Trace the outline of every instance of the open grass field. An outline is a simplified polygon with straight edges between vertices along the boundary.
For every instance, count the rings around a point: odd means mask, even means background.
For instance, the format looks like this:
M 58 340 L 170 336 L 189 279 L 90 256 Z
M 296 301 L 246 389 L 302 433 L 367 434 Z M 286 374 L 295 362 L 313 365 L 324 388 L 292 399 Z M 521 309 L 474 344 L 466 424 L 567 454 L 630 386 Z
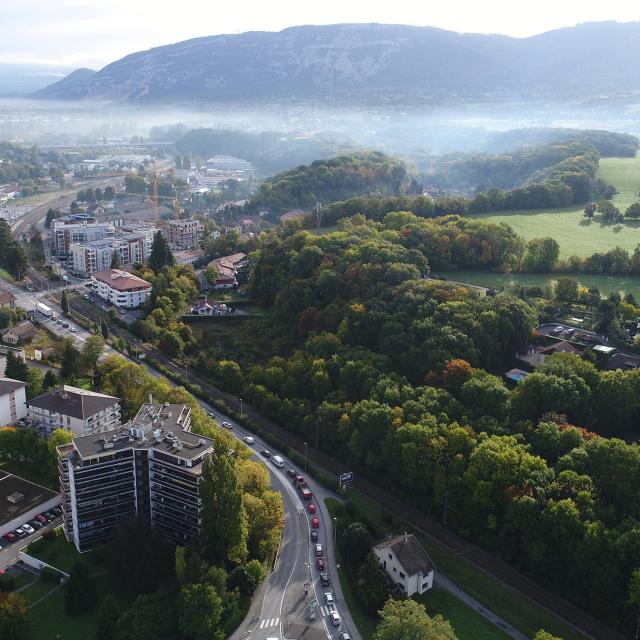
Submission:
M 503 222 L 511 226 L 516 232 L 527 240 L 537 237 L 551 236 L 560 243 L 560 258 L 567 258 L 572 255 L 585 256 L 619 246 L 632 251 L 640 241 L 640 223 L 632 222 L 621 225 L 605 225 L 596 220 L 589 221 L 583 218 L 583 206 L 573 206 L 567 208 L 494 213 L 477 216 L 495 222 Z M 633 202 L 638 199 L 634 195 L 640 191 L 640 156 L 633 158 L 605 158 L 600 161 L 599 177 L 617 187 L 618 192 L 612 202 L 623 212 Z
M 51 541 L 41 538 L 28 547 L 26 551 L 28 554 L 66 573 L 70 573 L 76 563 L 81 561 L 89 566 L 90 571 L 97 571 L 104 568 L 97 551 L 80 554 L 72 543 L 67 540 L 61 528 L 56 529 L 56 539 Z
M 565 276 L 574 277 L 578 280 L 579 284 L 588 287 L 597 287 L 601 293 L 606 294 L 615 292 L 632 293 L 636 298 L 640 297 L 640 278 L 627 276 L 615 276 L 580 274 L 563 274 L 557 273 L 549 274 L 511 273 L 504 274 L 500 273 L 476 271 L 459 271 L 455 272 L 438 272 L 438 275 L 446 276 L 449 280 L 493 288 L 503 288 L 509 291 L 519 285 L 526 286 L 538 286 L 543 287 L 550 281 Z

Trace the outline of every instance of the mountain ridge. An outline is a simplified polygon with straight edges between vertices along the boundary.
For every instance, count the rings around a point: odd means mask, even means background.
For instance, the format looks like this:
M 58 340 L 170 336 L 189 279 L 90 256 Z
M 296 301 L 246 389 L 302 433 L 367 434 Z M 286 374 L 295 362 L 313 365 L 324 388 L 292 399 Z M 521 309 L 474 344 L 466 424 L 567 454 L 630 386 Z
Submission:
M 433 27 L 379 24 L 349 24 L 291 27 L 279 32 L 254 31 L 236 35 L 205 36 L 129 54 L 93 74 L 72 78 L 73 74 L 31 95 L 37 98 L 60 99 L 88 99 L 150 103 L 190 101 L 292 101 L 319 98 L 335 102 L 398 101 L 422 98 L 433 101 L 458 101 L 489 96 L 509 96 L 515 99 L 564 97 L 640 91 L 640 56 L 637 44 L 640 39 L 640 23 L 601 22 L 578 25 L 520 39 L 502 35 L 462 34 Z

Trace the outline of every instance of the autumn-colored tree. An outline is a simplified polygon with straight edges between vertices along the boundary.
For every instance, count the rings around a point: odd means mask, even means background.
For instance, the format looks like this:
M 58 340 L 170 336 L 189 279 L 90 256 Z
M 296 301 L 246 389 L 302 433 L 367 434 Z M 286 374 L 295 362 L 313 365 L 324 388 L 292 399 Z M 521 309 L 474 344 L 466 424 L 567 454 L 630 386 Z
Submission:
M 442 374 L 442 383 L 445 388 L 454 393 L 459 391 L 462 386 L 471 376 L 473 372 L 473 369 L 467 361 L 458 358 L 450 361 L 444 368 Z

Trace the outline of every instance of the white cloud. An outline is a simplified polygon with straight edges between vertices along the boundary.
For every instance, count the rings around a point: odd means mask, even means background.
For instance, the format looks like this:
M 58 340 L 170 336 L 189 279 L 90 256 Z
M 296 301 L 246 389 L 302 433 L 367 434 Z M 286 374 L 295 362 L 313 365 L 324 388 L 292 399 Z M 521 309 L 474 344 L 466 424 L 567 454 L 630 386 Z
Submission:
M 154 0 L 62 0 L 57 5 L 48 0 L 22 0 L 11 8 L 3 7 L 0 47 L 0 62 L 23 61 L 63 65 L 99 67 L 132 52 L 199 36 L 255 30 L 273 31 L 300 24 L 328 24 L 342 22 L 380 22 L 435 26 L 458 31 L 506 34 L 521 37 L 581 22 L 611 19 L 628 21 L 640 19 L 640 5 L 629 0 L 610 0 L 606 3 L 593 0 L 539 0 L 533 3 L 519 0 L 447 0 L 397 0 L 393 2 L 373 2 L 369 0 L 329 0 L 313 3 L 290 0 L 248 0 L 236 3 L 206 0 L 193 0 L 184 4 Z

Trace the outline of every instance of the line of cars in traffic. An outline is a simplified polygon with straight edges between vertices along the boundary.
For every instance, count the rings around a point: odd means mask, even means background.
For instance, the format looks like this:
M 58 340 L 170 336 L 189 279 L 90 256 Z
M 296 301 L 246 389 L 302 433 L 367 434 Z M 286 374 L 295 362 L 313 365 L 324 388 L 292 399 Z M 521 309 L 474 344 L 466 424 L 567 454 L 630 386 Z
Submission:
M 0 540 L 0 548 L 4 548 L 16 542 L 21 539 L 33 534 L 51 522 L 56 520 L 62 516 L 62 510 L 58 507 L 54 507 L 37 515 L 32 519 L 23 524 L 15 530 L 5 533 Z
M 315 545 L 316 567 L 319 573 L 320 582 L 322 587 L 329 587 L 331 583 L 330 576 L 327 570 L 327 563 L 324 558 L 324 549 L 319 537 L 320 521 L 316 514 L 317 510 L 316 504 L 310 501 L 307 505 L 307 510 L 310 517 L 310 540 Z M 304 477 L 292 467 L 288 467 L 285 474 L 290 478 L 303 500 L 309 501 L 313 498 L 313 494 Z M 332 591 L 326 591 L 324 595 L 324 602 L 332 625 L 337 628 L 341 625 L 342 621 L 337 609 Z M 285 463 L 282 457 L 275 455 L 268 449 L 262 449 L 259 454 L 279 469 L 284 468 Z M 247 435 L 242 438 L 243 442 L 250 446 L 255 445 L 255 438 Z M 348 632 L 342 632 L 337 635 L 337 640 L 352 640 Z M 233 429 L 229 422 L 221 421 L 222 428 Z M 216 415 L 209 411 L 209 416 L 215 419 Z

